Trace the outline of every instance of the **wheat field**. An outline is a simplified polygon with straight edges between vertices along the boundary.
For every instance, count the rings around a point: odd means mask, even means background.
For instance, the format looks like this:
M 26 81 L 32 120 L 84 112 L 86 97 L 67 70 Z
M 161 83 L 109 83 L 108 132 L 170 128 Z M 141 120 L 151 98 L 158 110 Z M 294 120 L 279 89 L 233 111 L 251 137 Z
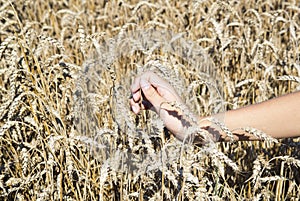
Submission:
M 185 100 L 189 108 L 197 114 L 203 116 L 252 104 L 300 90 L 300 0 L 275 1 L 233 0 L 224 1 L 202 0 L 179 1 L 163 0 L 154 1 L 90 0 L 0 0 L 0 7 L 0 200 L 205 200 L 300 200 L 300 138 L 278 140 L 267 138 L 261 141 L 249 141 L 210 143 L 200 146 L 178 141 L 170 134 L 156 114 L 146 110 L 136 116 L 129 109 L 130 86 L 135 76 L 146 70 L 154 70 L 169 81 Z

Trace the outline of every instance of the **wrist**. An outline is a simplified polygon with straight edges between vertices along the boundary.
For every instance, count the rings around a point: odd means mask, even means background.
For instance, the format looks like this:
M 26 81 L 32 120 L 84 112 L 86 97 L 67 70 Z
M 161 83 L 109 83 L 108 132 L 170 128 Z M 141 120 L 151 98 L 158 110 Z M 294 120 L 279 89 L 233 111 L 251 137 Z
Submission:
M 211 140 L 215 142 L 222 141 L 221 137 L 222 135 L 219 129 L 216 128 L 216 127 L 211 120 L 211 117 L 209 116 L 207 117 L 199 117 L 198 120 L 198 124 L 200 128 L 206 130 L 209 136 L 208 136 Z

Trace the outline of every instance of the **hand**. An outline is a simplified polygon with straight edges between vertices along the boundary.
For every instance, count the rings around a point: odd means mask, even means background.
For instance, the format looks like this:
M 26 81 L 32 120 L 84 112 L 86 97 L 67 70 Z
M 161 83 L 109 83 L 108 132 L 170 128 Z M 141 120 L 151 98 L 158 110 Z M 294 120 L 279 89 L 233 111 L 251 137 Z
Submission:
M 132 98 L 130 99 L 130 103 L 132 110 L 137 115 L 141 110 L 148 109 L 155 111 L 160 117 L 163 121 L 168 130 L 172 132 L 179 140 L 184 140 L 185 136 L 185 130 L 190 126 L 190 122 L 185 118 L 182 111 L 175 105 L 180 105 L 187 109 L 187 107 L 184 107 L 184 103 L 175 90 L 168 82 L 157 75 L 153 71 L 148 71 L 135 78 L 134 82 L 132 83 L 131 88 Z

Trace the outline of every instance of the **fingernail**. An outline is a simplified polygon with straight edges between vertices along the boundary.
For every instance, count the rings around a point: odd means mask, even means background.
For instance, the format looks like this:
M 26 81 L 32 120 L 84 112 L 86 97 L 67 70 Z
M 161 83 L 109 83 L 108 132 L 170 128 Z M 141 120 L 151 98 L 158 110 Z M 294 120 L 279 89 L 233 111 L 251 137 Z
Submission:
M 137 114 L 138 113 L 138 109 L 137 106 L 133 105 L 132 107 L 132 111 Z
M 150 83 L 144 80 L 141 80 L 140 84 L 142 88 L 142 89 L 146 90 L 150 88 Z

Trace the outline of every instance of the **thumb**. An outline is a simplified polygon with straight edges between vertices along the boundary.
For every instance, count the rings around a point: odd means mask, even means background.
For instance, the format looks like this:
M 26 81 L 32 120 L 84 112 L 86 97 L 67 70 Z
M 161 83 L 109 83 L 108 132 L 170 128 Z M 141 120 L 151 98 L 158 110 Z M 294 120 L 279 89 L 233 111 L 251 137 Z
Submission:
M 140 85 L 142 89 L 142 91 L 146 99 L 154 106 L 156 110 L 160 107 L 161 103 L 165 102 L 166 101 L 150 83 L 146 80 L 141 80 Z

